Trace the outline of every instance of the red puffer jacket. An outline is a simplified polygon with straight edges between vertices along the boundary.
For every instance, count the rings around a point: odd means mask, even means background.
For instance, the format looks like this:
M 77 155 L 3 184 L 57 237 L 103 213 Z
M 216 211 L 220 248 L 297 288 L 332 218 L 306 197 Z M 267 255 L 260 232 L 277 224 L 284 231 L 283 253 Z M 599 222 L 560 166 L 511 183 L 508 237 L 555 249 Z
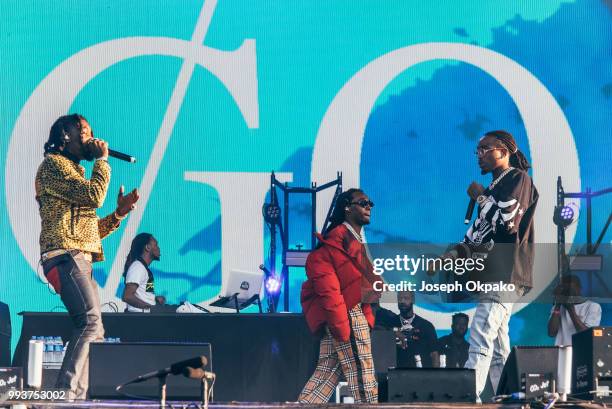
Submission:
M 362 301 L 362 291 L 372 293 L 372 282 L 381 279 L 372 273 L 372 267 L 363 250 L 363 246 L 348 230 L 343 224 L 331 230 L 325 239 L 318 235 L 323 246 L 311 252 L 306 261 L 306 268 L 307 280 L 302 284 L 301 299 L 302 308 L 309 328 L 313 333 L 320 334 L 326 324 L 332 335 L 338 340 L 345 342 L 349 340 L 351 330 L 348 317 L 348 311 Z M 374 316 L 370 305 L 363 303 L 362 310 L 371 328 L 374 324 Z

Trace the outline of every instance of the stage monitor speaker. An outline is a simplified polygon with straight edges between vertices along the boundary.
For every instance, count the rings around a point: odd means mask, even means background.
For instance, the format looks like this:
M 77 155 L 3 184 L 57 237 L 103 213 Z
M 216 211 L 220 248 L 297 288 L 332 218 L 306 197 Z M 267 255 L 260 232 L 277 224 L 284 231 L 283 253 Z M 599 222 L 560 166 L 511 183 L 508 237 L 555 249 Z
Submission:
M 382 330 L 376 329 L 371 332 L 372 348 L 372 352 L 375 371 L 378 384 L 378 392 L 379 402 L 385 402 L 388 400 L 387 391 L 387 370 L 391 367 L 395 367 L 397 364 L 397 359 L 396 336 L 394 330 Z
M 396 336 L 394 330 L 380 330 L 376 329 L 371 332 L 371 341 L 373 360 L 376 373 L 382 373 L 386 374 L 388 368 L 397 366 L 397 359 Z
M 572 396 L 581 399 L 589 400 L 598 396 L 609 398 L 608 394 L 612 389 L 612 327 L 594 327 L 575 334 L 572 337 L 573 350 L 572 355 Z M 601 393 L 589 393 L 597 390 L 601 391 Z
M 559 352 L 558 347 L 550 346 L 514 346 L 503 368 L 496 394 L 501 395 L 511 394 L 517 392 L 525 392 L 528 396 L 533 395 L 541 396 L 544 392 L 552 392 L 552 380 L 555 380 L 557 375 L 558 359 Z M 534 383 L 535 379 L 540 379 L 539 386 Z M 530 391 L 529 385 L 533 386 Z M 525 388 L 527 386 L 527 390 L 521 390 Z
M 116 392 L 115 387 L 140 375 L 168 367 L 173 363 L 199 356 L 206 356 L 208 363 L 204 370 L 212 372 L 212 355 L 210 343 L 133 343 L 90 343 L 89 383 L 89 394 L 91 399 L 125 399 L 126 397 Z M 167 375 L 167 399 L 172 400 L 201 400 L 200 380 L 186 378 L 182 375 Z M 126 386 L 122 389 L 126 394 L 150 397 L 155 400 L 158 395 L 158 380 L 154 378 L 143 382 Z
M 475 374 L 474 369 L 454 368 L 391 368 L 388 373 L 388 402 L 467 402 L 476 403 Z
M 0 367 L 9 367 L 11 364 L 11 344 L 10 346 L 12 330 L 11 329 L 11 324 L 9 306 L 1 301 L 0 304 Z

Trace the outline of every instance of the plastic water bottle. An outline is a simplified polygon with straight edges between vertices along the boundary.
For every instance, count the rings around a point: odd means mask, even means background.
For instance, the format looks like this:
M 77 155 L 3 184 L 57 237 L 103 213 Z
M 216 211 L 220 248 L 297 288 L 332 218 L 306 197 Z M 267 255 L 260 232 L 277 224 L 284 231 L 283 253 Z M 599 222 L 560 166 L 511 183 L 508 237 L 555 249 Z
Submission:
M 52 337 L 48 336 L 42 337 L 43 339 L 44 344 L 43 349 L 43 365 L 47 365 L 51 363 L 52 362 L 53 352 L 53 346 L 52 341 L 53 343 Z
M 51 337 L 51 341 L 49 347 L 49 362 L 53 365 L 57 364 L 56 363 L 56 359 L 55 352 L 56 342 L 55 337 Z
M 60 340 L 60 343 L 55 345 L 54 348 L 54 359 L 55 363 L 57 366 L 61 366 L 63 359 L 63 346 Z
M 446 356 L 445 354 L 441 354 L 440 357 L 440 368 L 446 368 Z
M 63 342 L 61 338 L 62 337 L 56 336 L 54 339 L 54 362 L 60 366 L 63 360 L 62 352 L 63 348 Z
M 417 354 L 417 355 L 414 356 L 415 361 L 416 365 L 417 368 L 421 368 L 423 367 L 422 364 L 421 356 Z
M 53 337 L 46 337 L 49 339 L 46 341 L 47 355 L 47 364 L 52 366 L 55 362 L 55 358 L 54 353 L 55 342 Z

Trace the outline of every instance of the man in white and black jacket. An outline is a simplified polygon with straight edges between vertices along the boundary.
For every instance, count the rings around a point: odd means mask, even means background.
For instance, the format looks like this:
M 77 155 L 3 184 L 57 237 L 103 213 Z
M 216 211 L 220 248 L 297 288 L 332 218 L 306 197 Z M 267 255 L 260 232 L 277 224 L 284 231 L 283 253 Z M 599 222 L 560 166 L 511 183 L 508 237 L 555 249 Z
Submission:
M 442 258 L 484 258 L 484 269 L 480 271 L 474 270 L 469 279 L 474 280 L 515 285 L 515 292 L 493 291 L 477 295 L 479 300 L 470 330 L 469 358 L 464 367 L 476 370 L 476 391 L 479 396 L 485 386 L 489 372 L 493 389 L 497 389 L 502 370 L 510 351 L 509 324 L 513 304 L 532 287 L 532 275 L 534 255 L 534 214 L 539 195 L 527 171 L 530 166 L 524 155 L 518 148 L 512 135 L 504 131 L 493 131 L 485 134 L 479 142 L 476 153 L 482 174 L 491 173 L 493 180 L 487 188 L 475 182 L 470 183 L 467 194 L 478 203 L 478 214 L 461 242 Z

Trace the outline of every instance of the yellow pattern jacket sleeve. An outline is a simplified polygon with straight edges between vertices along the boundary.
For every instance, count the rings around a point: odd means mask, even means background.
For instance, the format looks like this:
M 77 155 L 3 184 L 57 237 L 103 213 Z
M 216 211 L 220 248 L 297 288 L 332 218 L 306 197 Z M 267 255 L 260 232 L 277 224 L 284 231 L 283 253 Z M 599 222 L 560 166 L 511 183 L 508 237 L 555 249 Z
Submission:
M 97 160 L 94 165 L 90 179 L 85 179 L 85 171 L 82 166 L 59 154 L 47 154 L 39 167 L 35 181 L 36 193 L 41 219 L 41 234 L 40 239 L 41 253 L 57 249 L 75 249 L 91 253 L 94 261 L 99 261 L 104 259 L 101 240 L 118 228 L 120 221 L 112 214 L 100 219 L 96 214 L 96 209 L 102 206 L 106 197 L 110 181 L 111 169 L 108 163 L 103 160 Z

